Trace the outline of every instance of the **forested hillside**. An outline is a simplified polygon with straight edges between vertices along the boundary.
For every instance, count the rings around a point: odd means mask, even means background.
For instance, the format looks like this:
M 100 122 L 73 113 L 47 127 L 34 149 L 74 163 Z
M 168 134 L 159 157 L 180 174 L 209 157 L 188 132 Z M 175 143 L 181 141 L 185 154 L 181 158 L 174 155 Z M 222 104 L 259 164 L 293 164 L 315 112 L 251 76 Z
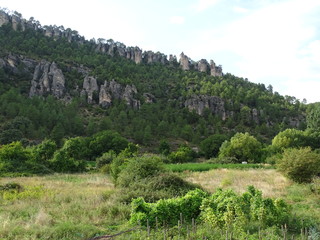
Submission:
M 211 61 L 202 60 L 195 62 L 182 53 L 178 62 L 175 56 L 168 57 L 162 53 L 144 52 L 138 47 L 127 47 L 123 44 L 111 40 L 98 39 L 86 40 L 73 30 L 55 26 L 42 26 L 32 18 L 27 21 L 18 13 L 7 13 L 1 10 L 0 45 L 0 104 L 1 124 L 0 143 L 5 144 L 18 140 L 26 144 L 37 143 L 46 138 L 51 138 L 58 142 L 67 137 L 82 136 L 90 136 L 102 130 L 115 130 L 134 142 L 156 149 L 160 140 L 165 139 L 175 142 L 189 142 L 196 145 L 211 135 L 219 133 L 231 137 L 237 132 L 248 132 L 257 137 L 260 141 L 269 143 L 278 132 L 288 128 L 304 129 L 306 125 L 305 120 L 306 105 L 293 97 L 283 96 L 262 84 L 256 84 L 228 73 L 222 75 L 222 68 Z

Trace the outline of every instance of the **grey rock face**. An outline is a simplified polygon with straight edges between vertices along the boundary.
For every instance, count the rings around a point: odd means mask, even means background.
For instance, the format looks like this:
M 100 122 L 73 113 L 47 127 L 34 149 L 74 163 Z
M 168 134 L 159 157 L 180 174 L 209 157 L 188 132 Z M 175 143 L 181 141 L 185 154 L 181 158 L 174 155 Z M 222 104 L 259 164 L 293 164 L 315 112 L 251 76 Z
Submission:
M 209 65 L 207 61 L 208 60 L 202 59 L 198 62 L 197 67 L 198 71 L 203 72 L 207 73 L 206 72 L 208 71 Z
M 52 26 L 44 26 L 44 35 L 48 37 L 53 37 L 53 30 Z
M 124 100 L 126 103 L 128 105 L 135 109 L 139 109 L 140 107 L 140 101 L 135 99 L 133 95 L 137 94 L 137 90 L 135 86 L 133 85 L 127 85 L 124 87 L 122 86 L 114 80 L 113 80 L 109 82 L 105 81 L 104 84 L 100 86 L 99 97 L 99 105 L 106 108 L 112 105 L 112 103 L 113 99 L 122 100 Z
M 142 50 L 140 48 L 136 47 L 134 49 L 134 60 L 136 64 L 138 64 L 142 62 Z
M 212 59 L 210 62 L 210 75 L 213 76 L 221 76 L 223 75 L 222 71 L 222 67 L 220 66 L 216 66 L 215 62 Z
M 105 108 L 107 108 L 111 106 L 112 102 L 112 98 L 108 90 L 107 84 L 106 80 L 102 86 L 101 84 L 99 95 L 99 105 Z
M 226 109 L 225 111 L 224 101 L 220 98 L 215 96 L 211 96 L 202 95 L 198 96 L 194 96 L 191 98 L 186 100 L 184 104 L 185 107 L 189 109 L 189 111 L 195 111 L 198 115 L 203 115 L 205 109 L 209 109 L 212 114 L 220 116 L 223 120 L 225 120 L 227 116 Z
M 126 86 L 123 93 L 122 98 L 126 101 L 127 105 L 131 106 L 134 109 L 139 109 L 140 107 L 140 101 L 135 99 L 134 98 L 134 94 L 137 94 L 137 90 L 135 86 L 133 85 L 126 85 Z
M 190 70 L 190 62 L 188 57 L 182 52 L 180 55 L 180 60 L 179 60 L 181 68 L 184 70 Z
M 0 11 L 0 27 L 3 25 L 8 24 L 10 21 L 9 15 L 5 12 L 1 10 Z
M 51 94 L 55 96 L 55 97 L 59 99 L 63 97 L 64 96 L 65 88 L 65 79 L 63 74 L 61 70 L 57 66 L 54 62 L 52 64 L 48 62 L 44 61 L 41 61 L 36 67 L 34 72 L 32 81 L 31 82 L 31 86 L 29 94 L 30 97 L 35 96 L 42 96 L 47 94 Z
M 97 80 L 93 77 L 90 76 L 86 76 L 83 82 L 83 89 L 87 96 L 87 102 L 90 104 L 94 103 L 93 94 L 99 92 L 99 86 L 98 88 Z
M 52 76 L 52 84 L 51 89 L 52 93 L 55 97 L 60 98 L 64 95 L 65 87 L 65 79 L 61 69 L 58 68 L 56 64 L 56 63 L 53 62 L 50 67 L 50 70 L 49 75 Z
M 116 44 L 115 43 L 111 43 L 108 47 L 107 52 L 108 55 L 113 56 L 114 56 L 116 47 Z
M 109 84 L 109 90 L 114 98 L 117 99 L 121 99 L 122 93 L 123 89 L 122 91 L 122 86 L 114 80 L 112 80 Z
M 15 74 L 17 74 L 22 73 L 31 75 L 31 71 L 33 74 L 34 69 L 37 64 L 37 62 L 31 59 L 25 58 L 24 56 L 18 55 L 9 54 L 7 57 L 1 58 L 0 59 L 0 67 L 5 69 L 9 72 Z M 19 69 L 18 67 L 19 65 Z
M 19 25 L 21 26 L 21 30 L 24 31 L 25 29 L 25 22 L 23 18 L 23 20 L 19 17 L 15 15 L 12 15 L 11 22 L 12 20 L 12 27 L 16 32 L 18 29 Z

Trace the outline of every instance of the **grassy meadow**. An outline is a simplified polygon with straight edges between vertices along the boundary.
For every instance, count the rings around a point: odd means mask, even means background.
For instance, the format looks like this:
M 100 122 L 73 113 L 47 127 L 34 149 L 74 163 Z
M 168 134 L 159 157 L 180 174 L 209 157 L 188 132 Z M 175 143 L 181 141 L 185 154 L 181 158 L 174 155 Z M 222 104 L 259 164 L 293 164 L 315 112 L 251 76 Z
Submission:
M 97 173 L 89 174 L 57 174 L 44 176 L 28 177 L 4 178 L 0 179 L 0 185 L 12 182 L 20 184 L 24 190 L 12 192 L 3 192 L 0 196 L 0 240 L 37 239 L 71 240 L 76 239 L 89 239 L 96 236 L 115 233 L 132 228 L 127 223 L 130 216 L 130 205 L 126 205 L 120 202 L 117 197 L 119 193 L 108 175 Z M 273 198 L 281 197 L 291 204 L 295 215 L 299 216 L 308 221 L 320 223 L 320 181 L 310 184 L 295 184 L 288 180 L 274 169 L 216 169 L 204 172 L 184 172 L 179 174 L 187 180 L 199 184 L 210 193 L 219 188 L 230 188 L 238 192 L 244 192 L 248 185 L 253 185 L 262 191 L 264 196 Z M 120 236 L 115 239 L 145 239 L 147 235 L 137 232 L 131 235 L 125 234 Z

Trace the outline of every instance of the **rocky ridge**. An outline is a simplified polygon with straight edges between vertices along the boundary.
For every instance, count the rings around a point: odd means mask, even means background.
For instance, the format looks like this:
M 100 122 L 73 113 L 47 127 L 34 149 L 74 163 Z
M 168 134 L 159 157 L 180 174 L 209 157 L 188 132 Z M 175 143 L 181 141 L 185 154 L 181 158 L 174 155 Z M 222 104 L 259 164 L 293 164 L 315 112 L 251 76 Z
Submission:
M 167 55 L 159 52 L 144 51 L 138 47 L 127 47 L 122 43 L 111 40 L 107 40 L 99 38 L 98 41 L 92 40 L 96 45 L 96 52 L 113 56 L 118 56 L 126 58 L 133 61 L 137 64 L 144 63 L 149 64 L 156 63 L 160 63 L 165 65 L 173 62 L 177 62 L 177 58 L 171 54 L 168 59 Z M 74 31 L 69 28 L 66 29 L 62 26 L 43 26 L 37 21 L 32 18 L 28 20 L 24 19 L 20 13 L 15 12 L 13 13 L 0 9 L 0 27 L 3 25 L 10 24 L 14 30 L 18 30 L 25 31 L 27 28 L 42 32 L 46 36 L 54 39 L 65 38 L 70 42 L 77 42 L 82 45 L 86 41 L 84 37 L 80 36 L 77 31 Z M 183 53 L 181 53 L 179 62 L 182 69 L 187 71 L 192 70 L 208 73 L 212 76 L 223 76 L 221 65 L 216 66 L 213 60 L 210 60 L 210 65 L 204 58 L 196 62 L 190 59 Z

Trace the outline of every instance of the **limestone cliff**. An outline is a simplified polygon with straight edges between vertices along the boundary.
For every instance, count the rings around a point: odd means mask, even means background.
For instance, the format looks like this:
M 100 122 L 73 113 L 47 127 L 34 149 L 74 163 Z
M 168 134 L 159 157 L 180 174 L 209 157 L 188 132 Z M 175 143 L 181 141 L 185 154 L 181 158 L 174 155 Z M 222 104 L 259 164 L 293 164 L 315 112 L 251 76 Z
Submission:
M 61 98 L 64 96 L 65 92 L 65 78 L 63 74 L 61 69 L 59 69 L 56 63 L 50 63 L 44 60 L 42 60 L 36 67 L 33 75 L 33 79 L 31 81 L 31 86 L 29 94 L 30 97 L 35 96 L 44 96 L 50 94 L 51 94 L 57 98 Z
M 184 106 L 190 111 L 195 111 L 198 115 L 203 115 L 205 109 L 207 109 L 213 114 L 219 116 L 224 120 L 226 119 L 229 114 L 226 110 L 225 108 L 225 104 L 224 100 L 218 97 L 214 96 L 198 95 L 200 96 L 196 95 L 189 99 L 188 99 L 184 102 Z

